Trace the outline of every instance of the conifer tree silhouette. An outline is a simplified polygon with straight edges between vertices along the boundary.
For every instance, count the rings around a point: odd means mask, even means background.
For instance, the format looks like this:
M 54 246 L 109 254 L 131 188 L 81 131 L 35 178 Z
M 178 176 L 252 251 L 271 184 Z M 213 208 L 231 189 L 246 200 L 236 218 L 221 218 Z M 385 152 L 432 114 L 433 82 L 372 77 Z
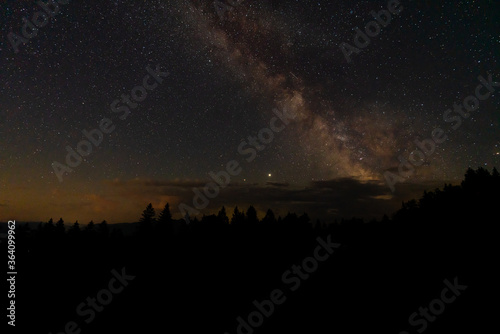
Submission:
M 236 225 L 244 223 L 245 217 L 244 213 L 239 211 L 238 207 L 236 206 L 234 210 L 233 215 L 231 219 L 231 223 L 232 225 Z
M 55 227 L 55 231 L 58 236 L 63 236 L 65 233 L 65 228 L 64 221 L 61 217 L 56 224 Z
M 56 317 L 56 326 L 68 320 L 67 314 L 53 311 L 58 304 L 75 305 L 74 287 L 87 286 L 93 294 L 102 289 L 105 276 L 111 267 L 121 269 L 126 262 L 126 272 L 140 278 L 145 284 L 132 283 L 119 303 L 113 304 L 116 312 L 103 313 L 95 324 L 105 329 L 112 326 L 119 331 L 142 332 L 145 323 L 142 319 L 165 321 L 190 327 L 187 332 L 199 332 L 212 319 L 218 319 L 221 313 L 231 313 L 231 309 L 246 310 L 251 300 L 269 298 L 253 294 L 268 291 L 287 269 L 303 260 L 303 269 L 311 268 L 304 256 L 310 255 L 326 257 L 330 243 L 341 243 L 343 248 L 318 265 L 320 269 L 311 281 L 303 281 L 308 295 L 337 298 L 331 309 L 322 309 L 323 305 L 305 302 L 303 298 L 290 298 L 288 311 L 282 308 L 283 319 L 310 317 L 315 320 L 304 322 L 304 332 L 316 333 L 321 326 L 331 326 L 332 315 L 340 329 L 356 327 L 357 334 L 371 329 L 373 321 L 384 318 L 387 312 L 378 306 L 384 299 L 402 306 L 401 321 L 405 320 L 419 302 L 414 299 L 424 291 L 437 292 L 444 277 L 452 278 L 459 273 L 459 283 L 475 286 L 477 293 L 469 289 L 463 294 L 472 302 L 467 312 L 456 313 L 458 318 L 472 314 L 482 300 L 475 296 L 487 296 L 495 278 L 493 264 L 499 251 L 495 228 L 500 217 L 496 208 L 500 202 L 499 172 L 480 169 L 468 169 L 461 185 L 445 184 L 443 189 L 425 191 L 420 198 L 402 203 L 401 208 L 391 219 L 385 214 L 381 221 L 373 220 L 365 224 L 362 219 L 338 217 L 342 224 L 323 224 L 318 219 L 313 229 L 308 214 L 288 213 L 283 220 L 269 208 L 260 224 L 254 225 L 243 222 L 259 221 L 255 208 L 251 207 L 244 213 L 235 206 L 230 226 L 225 207 L 216 214 L 204 216 L 200 223 L 195 216 L 189 227 L 172 217 L 168 203 L 161 212 L 155 225 L 155 212 L 151 204 L 143 211 L 140 224 L 150 223 L 157 228 L 172 225 L 177 232 L 168 243 L 162 242 L 165 234 L 140 234 L 138 230 L 122 237 L 105 221 L 95 226 L 92 220 L 84 229 L 76 221 L 61 238 L 53 237 L 64 229 L 64 221 L 42 223 L 37 231 L 19 233 L 19 250 L 26 277 L 36 277 L 40 281 L 35 285 L 23 284 L 24 293 L 19 295 L 24 305 L 30 306 L 29 300 L 44 300 L 51 304 L 44 308 L 33 305 L 33 323 L 39 328 L 47 319 Z M 161 309 L 136 307 L 146 300 L 144 296 L 152 296 L 166 307 Z M 401 329 L 389 316 L 385 321 L 391 332 Z M 356 322 L 360 315 L 354 309 L 364 313 L 370 321 Z M 484 318 L 484 310 L 480 309 L 474 320 Z M 220 307 L 212 307 L 216 298 L 224 302 Z M 202 317 L 203 321 L 189 322 L 193 315 Z M 234 315 L 229 315 L 229 326 L 235 327 Z M 319 236 L 324 242 L 322 248 L 316 248 Z M 165 262 L 168 274 L 157 267 Z M 297 325 L 291 322 L 286 330 L 293 331 Z M 105 239 L 102 230 L 113 230 Z M 140 319 L 131 327 L 129 319 Z M 48 269 L 52 275 L 38 275 Z M 474 329 L 480 321 L 473 321 Z M 89 332 L 100 333 L 98 328 Z
M 226 210 L 224 206 L 223 205 L 221 209 L 218 213 L 217 217 L 219 221 L 220 222 L 226 225 L 229 224 L 229 219 L 227 215 Z
M 70 227 L 68 233 L 74 236 L 79 234 L 81 230 L 79 225 L 78 220 Z
M 255 224 L 259 223 L 258 217 L 257 216 L 257 212 L 255 208 L 251 205 L 247 210 L 246 215 L 247 219 L 245 220 L 250 224 Z
M 161 224 L 170 224 L 172 221 L 172 216 L 170 210 L 169 203 L 166 203 L 165 207 L 164 208 L 161 212 L 158 218 L 158 223 Z
M 104 220 L 99 224 L 98 225 L 98 231 L 101 236 L 102 237 L 106 238 L 109 237 L 109 232 L 110 234 L 109 227 L 106 220 Z
M 273 224 L 277 222 L 275 216 L 274 212 L 270 209 L 268 209 L 265 216 L 262 220 L 263 223 L 268 224 Z
M 53 233 L 55 228 L 52 217 L 50 218 L 48 222 L 44 225 L 43 230 L 45 234 L 49 234 L 49 235 Z
M 162 238 L 167 237 L 165 238 L 170 238 L 173 236 L 174 230 L 172 215 L 170 209 L 169 203 L 166 203 L 163 209 L 160 213 L 158 219 L 157 226 L 156 224 L 156 229 L 158 233 L 158 237 Z
M 146 233 L 150 233 L 152 230 L 153 226 L 155 222 L 155 218 L 154 218 L 156 214 L 154 209 L 151 203 L 149 203 L 145 210 L 144 209 L 138 225 L 139 231 L 139 232 L 143 234 Z
M 96 235 L 96 230 L 95 225 L 92 219 L 87 225 L 84 230 L 85 236 L 90 237 L 92 237 Z

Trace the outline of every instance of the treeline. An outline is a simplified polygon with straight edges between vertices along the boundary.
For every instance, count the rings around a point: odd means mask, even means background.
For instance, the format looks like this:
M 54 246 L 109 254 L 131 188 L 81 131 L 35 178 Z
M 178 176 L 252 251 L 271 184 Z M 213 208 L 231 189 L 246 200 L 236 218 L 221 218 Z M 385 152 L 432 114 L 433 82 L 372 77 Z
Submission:
M 170 331 L 222 333 L 237 333 L 238 317 L 245 317 L 256 309 L 253 302 L 268 299 L 271 291 L 282 288 L 287 299 L 254 333 L 297 332 L 320 333 L 324 332 L 355 333 L 377 330 L 398 333 L 409 329 L 408 319 L 411 314 L 438 297 L 445 279 L 452 280 L 456 277 L 469 289 L 437 320 L 428 322 L 426 333 L 447 333 L 467 329 L 478 333 L 488 324 L 482 319 L 495 316 L 493 309 L 479 308 L 495 283 L 494 265 L 498 251 L 496 227 L 499 221 L 500 187 L 499 172 L 480 169 L 467 171 L 461 184 L 424 193 L 420 199 L 402 203 L 402 208 L 391 216 L 368 222 L 354 218 L 327 225 L 310 221 L 308 215 L 291 213 L 277 218 L 271 209 L 261 219 L 252 205 L 245 211 L 236 208 L 229 216 L 224 207 L 216 214 L 187 221 L 172 219 L 168 203 L 158 214 L 150 204 L 135 225 L 135 233 L 125 234 L 104 222 L 81 227 L 76 222 L 66 229 L 62 219 L 41 224 L 35 229 L 19 228 L 18 258 L 20 298 L 18 314 L 29 314 L 30 322 L 23 321 L 26 327 L 36 324 L 37 331 L 59 333 L 70 319 L 78 322 L 83 331 L 91 333 L 126 332 L 153 332 L 160 328 Z M 75 307 L 107 286 L 112 269 L 123 269 L 137 278 L 89 324 L 77 315 Z M 304 259 L 311 256 L 318 245 L 317 237 L 342 245 L 313 272 L 302 277 L 299 290 L 291 292 L 283 281 L 283 274 L 295 266 L 301 266 Z

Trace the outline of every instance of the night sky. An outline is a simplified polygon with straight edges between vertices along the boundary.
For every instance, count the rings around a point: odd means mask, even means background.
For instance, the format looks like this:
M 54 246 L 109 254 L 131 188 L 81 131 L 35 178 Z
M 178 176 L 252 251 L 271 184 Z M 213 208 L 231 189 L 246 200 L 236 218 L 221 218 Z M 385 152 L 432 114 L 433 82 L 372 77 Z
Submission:
M 0 79 L 0 220 L 38 221 L 61 217 L 70 222 L 107 221 L 111 223 L 136 221 L 148 203 L 159 209 L 169 201 L 174 218 L 180 218 L 179 203 L 193 207 L 194 188 L 201 190 L 210 179 L 209 173 L 223 171 L 231 160 L 238 161 L 240 170 L 198 215 L 215 213 L 224 204 L 230 214 L 235 206 L 255 205 L 261 218 L 269 206 L 282 215 L 290 210 L 330 221 L 343 217 L 378 218 L 399 208 L 401 201 L 417 197 L 425 190 L 443 186 L 445 182 L 458 183 L 468 168 L 500 166 L 500 87 L 492 84 L 479 90 L 485 97 L 477 108 L 461 119 L 458 112 L 445 113 L 474 93 L 481 80 L 500 81 L 500 1 L 401 1 L 388 24 L 348 61 L 341 48 L 343 42 L 355 47 L 356 26 L 365 32 L 365 25 L 374 19 L 370 12 L 388 9 L 388 1 L 249 1 L 233 1 L 233 10 L 218 13 L 212 1 L 69 1 L 31 38 L 22 43 L 23 16 L 32 21 L 34 13 L 43 10 L 33 1 L 1 1 Z M 103 119 L 108 120 L 100 144 L 68 173 L 57 176 L 54 167 L 66 165 L 67 145 L 76 151 L 78 143 L 87 139 L 82 132 L 99 128 Z M 416 148 L 415 140 L 427 140 L 438 127 L 448 139 L 438 145 L 412 173 L 400 177 L 398 157 L 408 158 Z M 399 175 L 394 193 L 388 186 L 387 175 Z M 146 75 L 151 90 L 132 90 L 143 83 Z M 161 74 L 151 77 L 158 65 Z M 272 126 L 281 131 L 261 130 Z M 142 101 L 132 101 L 131 94 Z

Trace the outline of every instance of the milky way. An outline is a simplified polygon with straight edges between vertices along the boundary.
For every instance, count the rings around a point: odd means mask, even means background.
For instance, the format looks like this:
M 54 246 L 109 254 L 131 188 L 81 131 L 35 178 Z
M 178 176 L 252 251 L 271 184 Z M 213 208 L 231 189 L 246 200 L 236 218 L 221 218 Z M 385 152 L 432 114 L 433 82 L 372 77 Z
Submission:
M 315 211 L 319 217 L 330 219 L 336 214 L 379 215 L 424 189 L 460 180 L 467 167 L 499 165 L 499 100 L 496 92 L 453 133 L 443 118 L 443 112 L 475 91 L 478 76 L 490 73 L 499 82 L 499 5 L 491 1 L 431 2 L 401 1 L 402 11 L 358 54 L 348 63 L 340 47 L 343 42 L 354 45 L 355 27 L 362 29 L 375 18 L 369 13 L 387 8 L 387 1 L 241 1 L 230 11 L 218 13 L 212 1 L 136 1 L 70 2 L 16 54 L 7 36 L 11 31 L 21 35 L 22 17 L 30 18 L 40 8 L 28 3 L 8 2 L 2 6 L 1 83 L 0 219 L 38 220 L 56 216 L 85 220 L 131 221 L 149 201 L 158 206 L 192 201 L 192 187 L 202 187 L 209 178 L 208 173 L 223 169 L 228 161 L 239 160 L 243 171 L 231 180 L 231 186 L 214 199 L 204 213 L 214 212 L 219 205 L 256 205 L 261 214 L 269 205 L 285 212 L 291 209 Z M 397 172 L 400 156 L 406 156 L 415 149 L 415 140 L 428 138 L 435 127 L 446 129 L 449 138 L 393 193 L 387 187 L 383 172 Z M 53 161 L 64 163 L 67 145 L 76 148 L 84 130 L 94 129 L 105 116 L 113 119 L 116 129 L 60 183 L 52 167 Z M 110 104 L 142 81 L 147 67 L 159 65 L 170 74 L 123 122 L 111 113 Z M 238 144 L 268 125 L 275 109 L 288 111 L 296 116 L 250 164 L 238 152 Z M 351 184 L 346 199 L 340 200 L 340 190 L 344 184 Z M 357 204 L 342 214 L 347 202 Z

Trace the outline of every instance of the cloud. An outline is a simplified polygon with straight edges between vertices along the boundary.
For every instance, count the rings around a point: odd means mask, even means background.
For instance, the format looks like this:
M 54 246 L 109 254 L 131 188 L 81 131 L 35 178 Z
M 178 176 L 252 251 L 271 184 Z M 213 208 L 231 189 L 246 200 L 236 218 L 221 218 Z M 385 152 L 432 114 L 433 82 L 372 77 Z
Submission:
M 217 213 L 224 205 L 230 217 L 235 206 L 245 210 L 252 204 L 257 210 L 259 217 L 263 217 L 269 207 L 277 214 L 283 216 L 290 212 L 300 214 L 307 212 L 313 220 L 320 219 L 327 222 L 342 218 L 361 217 L 366 219 L 381 218 L 383 214 L 392 214 L 401 207 L 401 202 L 421 197 L 424 190 L 433 190 L 444 185 L 445 181 L 433 181 L 414 183 L 399 183 L 396 193 L 392 194 L 384 183 L 376 181 L 367 181 L 347 177 L 311 182 L 304 187 L 285 182 L 270 182 L 262 183 L 232 182 L 225 188 L 220 190 L 218 196 L 210 200 L 209 205 L 200 211 L 200 215 Z M 74 195 L 70 188 L 55 188 L 42 194 L 28 194 L 24 191 L 19 191 L 18 202 L 7 199 L 0 199 L 0 220 L 17 219 L 21 221 L 31 221 L 47 220 L 51 217 L 63 217 L 66 222 L 78 221 L 82 222 L 106 220 L 111 223 L 138 221 L 143 211 L 150 202 L 158 213 L 166 203 L 170 204 L 174 218 L 182 218 L 178 208 L 181 202 L 193 207 L 193 187 L 202 190 L 208 179 L 177 179 L 168 181 L 156 179 L 119 179 L 105 180 L 95 189 Z M 39 196 L 40 200 L 35 202 L 23 200 L 24 196 L 31 198 Z M 445 182 L 455 184 L 458 182 Z
M 210 200 L 209 205 L 204 209 L 200 211 L 200 215 L 216 213 L 223 205 L 227 208 L 230 216 L 231 210 L 235 205 L 244 208 L 253 205 L 261 215 L 269 208 L 273 209 L 276 214 L 284 215 L 288 212 L 302 213 L 307 212 L 311 218 L 332 221 L 336 218 L 362 217 L 367 219 L 380 218 L 385 214 L 390 215 L 400 208 L 402 201 L 421 197 L 424 190 L 433 190 L 438 187 L 442 187 L 445 182 L 437 181 L 416 184 L 412 183 L 402 183 L 398 189 L 398 196 L 393 195 L 386 185 L 379 181 L 367 181 L 347 177 L 328 180 L 311 182 L 307 187 L 296 187 L 284 182 L 268 182 L 261 184 L 232 183 L 224 189 L 220 189 L 218 196 Z M 116 191 L 117 196 L 130 200 L 140 200 L 145 203 L 151 202 L 158 210 L 168 201 L 173 209 L 174 217 L 180 218 L 181 214 L 176 209 L 181 202 L 193 207 L 193 187 L 202 190 L 207 181 L 178 180 L 174 181 L 140 180 L 115 180 L 107 183 L 112 186 L 111 191 Z
M 285 182 L 286 183 L 277 182 L 273 182 L 270 181 L 266 182 L 266 185 L 278 187 L 289 187 L 289 183 Z

